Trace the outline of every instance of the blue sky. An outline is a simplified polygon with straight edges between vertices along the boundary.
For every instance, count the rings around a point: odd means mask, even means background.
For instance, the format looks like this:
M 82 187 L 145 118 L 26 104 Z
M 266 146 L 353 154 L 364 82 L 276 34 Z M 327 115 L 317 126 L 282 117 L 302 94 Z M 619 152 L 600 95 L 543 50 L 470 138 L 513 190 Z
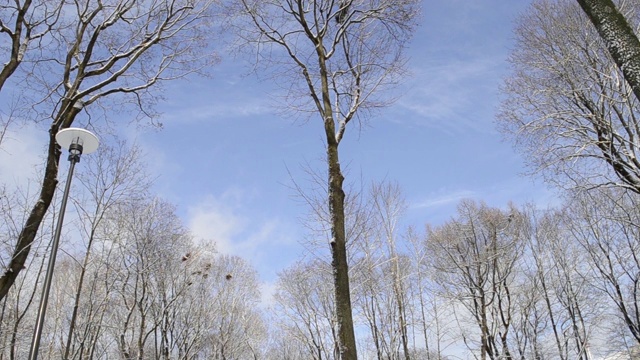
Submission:
M 498 87 L 509 69 L 506 61 L 512 42 L 512 27 L 516 16 L 525 10 L 530 0 L 439 0 L 424 1 L 421 25 L 408 49 L 410 75 L 399 89 L 403 95 L 394 105 L 377 114 L 361 132 L 356 126 L 348 129 L 341 147 L 341 162 L 348 167 L 348 175 L 366 181 L 392 180 L 400 183 L 409 206 L 404 223 L 420 228 L 426 223 L 439 223 L 455 215 L 456 203 L 465 198 L 481 199 L 494 206 L 505 206 L 510 200 L 518 203 L 535 202 L 544 206 L 552 202 L 555 196 L 543 184 L 521 176 L 523 169 L 522 160 L 494 128 L 494 115 L 499 104 Z M 140 144 L 147 155 L 150 173 L 157 177 L 156 190 L 160 196 L 177 205 L 179 214 L 198 239 L 217 242 L 219 251 L 243 256 L 257 268 L 263 280 L 272 284 L 277 272 L 301 257 L 304 251 L 299 242 L 306 234 L 300 220 L 307 210 L 294 196 L 290 179 L 305 183 L 303 164 L 321 165 L 324 154 L 322 125 L 318 118 L 303 124 L 278 115 L 271 105 L 271 94 L 278 89 L 267 81 L 259 82 L 239 60 L 226 57 L 221 49 L 222 63 L 213 70 L 213 79 L 191 78 L 169 84 L 165 90 L 166 101 L 159 106 L 164 130 L 158 131 L 127 129 L 126 135 Z M 24 156 L 36 164 L 38 155 L 25 155 L 17 162 L 16 152 L 0 152 L 0 182 L 15 179 L 24 171 Z M 42 139 L 42 135 L 27 132 L 13 138 L 23 146 Z
M 495 111 L 499 105 L 498 87 L 508 70 L 506 58 L 512 45 L 512 26 L 517 15 L 526 9 L 530 1 L 470 0 L 424 1 L 422 23 L 409 47 L 411 75 L 400 88 L 403 95 L 395 104 L 379 114 L 361 132 L 356 126 L 349 129 L 341 146 L 341 161 L 351 176 L 369 181 L 386 179 L 396 181 L 401 185 L 409 205 L 405 223 L 421 228 L 426 222 L 437 223 L 454 216 L 456 204 L 463 198 L 473 198 L 503 207 L 509 201 L 547 204 L 552 197 L 542 184 L 521 176 L 522 160 L 496 131 L 493 124 Z M 139 140 L 154 157 L 151 166 L 158 175 L 158 192 L 179 206 L 180 214 L 198 237 L 218 241 L 220 251 L 246 256 L 259 270 L 264 280 L 273 281 L 275 273 L 302 255 L 303 249 L 297 242 L 306 235 L 299 218 L 307 211 L 294 197 L 289 171 L 295 180 L 304 183 L 303 164 L 323 166 L 320 160 L 324 155 L 322 124 L 317 118 L 303 124 L 279 116 L 271 105 L 271 94 L 278 89 L 267 81 L 259 82 L 239 60 L 225 57 L 214 71 L 214 79 L 195 79 L 172 84 L 167 94 L 168 102 L 162 106 L 164 131 L 137 135 Z

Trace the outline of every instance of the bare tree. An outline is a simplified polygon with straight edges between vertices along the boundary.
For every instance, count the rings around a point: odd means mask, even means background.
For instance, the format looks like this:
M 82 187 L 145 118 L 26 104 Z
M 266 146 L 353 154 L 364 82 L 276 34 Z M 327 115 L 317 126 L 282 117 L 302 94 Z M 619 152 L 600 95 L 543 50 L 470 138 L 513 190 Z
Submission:
M 366 111 L 386 103 L 377 91 L 396 80 L 396 76 L 402 69 L 402 49 L 412 31 L 418 2 L 414 0 L 379 0 L 371 1 L 349 0 L 344 1 L 328 0 L 263 1 L 243 0 L 241 11 L 249 24 L 240 23 L 238 28 L 242 38 L 255 45 L 260 61 L 265 60 L 274 65 L 277 73 L 285 76 L 280 77 L 287 94 L 286 99 L 291 111 L 308 115 L 316 114 L 323 125 L 328 170 L 327 189 L 327 200 L 331 222 L 331 244 L 333 275 L 338 326 L 340 359 L 356 360 L 357 356 L 351 306 L 345 226 L 343 175 L 339 159 L 339 147 L 349 123 Z
M 637 195 L 620 189 L 601 189 L 600 191 L 584 192 L 577 194 L 572 200 L 567 208 L 567 217 L 568 225 L 574 238 L 582 245 L 593 273 L 592 287 L 602 292 L 613 303 L 617 316 L 628 332 L 621 334 L 617 332 L 614 337 L 621 339 L 629 338 L 640 345 L 640 310 L 637 305 L 640 301 L 640 249 L 638 249 L 637 240 L 640 235 L 639 221 L 640 217 Z
M 566 323 L 558 312 L 554 289 L 557 283 L 553 276 L 557 257 L 562 257 L 564 253 L 557 253 L 557 249 L 562 249 L 567 238 L 562 236 L 561 217 L 555 212 L 550 211 L 538 215 L 536 208 L 530 206 L 525 209 L 527 221 L 524 237 L 527 249 L 527 258 L 523 263 L 523 269 L 528 280 L 525 285 L 526 290 L 519 295 L 520 312 L 519 310 L 520 324 L 514 329 L 517 339 L 518 349 L 521 356 L 539 359 L 554 357 L 567 360 L 568 352 L 565 345 L 571 343 L 565 340 L 565 334 L 561 324 Z
M 279 274 L 278 288 L 274 296 L 277 305 L 276 309 L 280 321 L 276 324 L 285 339 L 296 339 L 304 358 L 319 360 L 335 358 L 335 352 L 338 340 L 337 327 L 334 316 L 335 310 L 332 295 L 331 281 L 327 282 L 331 277 L 331 269 L 327 263 L 317 259 L 307 263 L 298 263 Z
M 204 348 L 209 350 L 207 358 L 224 360 L 239 359 L 261 359 L 262 348 L 266 340 L 266 328 L 261 314 L 258 309 L 258 304 L 260 300 L 260 293 L 257 273 L 248 262 L 236 256 L 223 255 L 216 258 L 210 271 L 210 276 L 207 281 L 208 297 L 200 299 L 209 303 L 209 320 L 206 324 L 208 331 L 204 338 L 205 344 Z
M 7 48 L 0 46 L 3 56 L 8 55 L 8 59 L 0 59 L 3 65 L 0 71 L 0 92 L 7 80 L 16 70 L 25 57 L 25 53 L 32 47 L 38 47 L 42 46 L 42 42 L 34 46 L 32 43 L 47 36 L 57 22 L 60 16 L 60 12 L 64 4 L 64 0 L 14 0 L 0 6 L 0 36 L 6 37 L 6 42 L 2 41 L 1 44 L 8 44 Z
M 531 279 L 534 285 L 539 288 L 541 297 L 544 301 L 545 318 L 549 319 L 549 325 L 557 350 L 553 357 L 564 359 L 590 359 L 589 346 L 593 338 L 593 330 L 603 320 L 600 316 L 603 302 L 602 297 L 591 284 L 585 253 L 577 244 L 564 222 L 564 213 L 551 211 L 541 217 L 533 230 L 537 233 L 533 237 L 528 237 L 530 254 L 535 264 L 535 276 Z M 530 219 L 535 220 L 530 214 Z
M 140 150 L 136 147 L 130 147 L 125 143 L 119 142 L 114 146 L 102 146 L 95 155 L 86 159 L 84 165 L 77 176 L 85 191 L 73 197 L 73 202 L 81 218 L 79 222 L 84 241 L 85 250 L 74 263 L 79 264 L 79 272 L 71 316 L 68 326 L 68 331 L 63 359 L 69 359 L 72 353 L 79 352 L 81 358 L 92 353 L 91 340 L 94 333 L 91 329 L 98 328 L 90 324 L 95 321 L 96 315 L 92 310 L 80 316 L 80 321 L 84 323 L 80 330 L 76 329 L 82 297 L 85 279 L 87 275 L 97 275 L 98 271 L 91 271 L 93 260 L 95 256 L 93 245 L 101 241 L 99 234 L 99 228 L 102 222 L 118 204 L 139 201 L 144 198 L 149 187 L 150 181 L 144 170 L 140 157 Z M 97 306 L 88 309 L 96 309 L 101 307 Z
M 369 332 L 369 340 L 376 359 L 392 359 L 397 360 L 397 356 L 400 349 L 400 342 L 398 336 L 400 332 L 397 319 L 397 303 L 393 291 L 393 279 L 390 275 L 394 269 L 393 264 L 395 260 L 388 256 L 383 238 L 376 238 L 372 233 L 363 240 L 359 242 L 357 248 L 358 259 L 353 265 L 352 281 L 356 284 L 353 290 L 355 311 L 362 317 Z
M 205 275 L 196 273 L 192 266 L 198 267 L 198 262 L 182 261 L 184 254 L 190 253 L 191 237 L 176 216 L 172 206 L 157 199 L 146 199 L 143 201 L 121 204 L 117 207 L 118 216 L 113 218 L 115 227 L 109 239 L 110 243 L 109 259 L 107 265 L 111 278 L 109 311 L 111 318 L 108 324 L 110 328 L 111 352 L 115 356 L 127 359 L 142 359 L 148 356 L 165 359 L 173 353 L 165 333 L 170 314 L 179 307 L 195 278 L 200 279 Z
M 620 186 L 640 193 L 640 164 L 637 159 L 640 134 L 638 126 L 638 100 L 633 94 L 633 89 L 610 57 L 605 44 L 576 3 L 550 0 L 540 0 L 533 3 L 529 11 L 521 17 L 516 29 L 516 47 L 510 58 L 513 70 L 504 87 L 506 96 L 499 122 L 502 131 L 515 142 L 524 155 L 532 172 L 542 172 L 548 180 L 567 187 Z M 620 10 L 636 27 L 640 5 L 636 0 L 621 2 Z
M 266 349 L 264 359 L 269 360 L 292 360 L 303 359 L 307 354 L 305 346 L 296 338 L 286 333 L 280 333 L 275 336 Z
M 454 306 L 448 306 L 444 297 L 440 296 L 437 290 L 437 285 L 433 280 L 432 257 L 427 247 L 424 235 L 419 235 L 414 229 L 409 228 L 405 236 L 409 244 L 409 252 L 412 265 L 412 272 L 408 281 L 411 285 L 410 289 L 413 300 L 409 309 L 412 314 L 414 332 L 419 332 L 418 336 L 425 347 L 427 360 L 444 360 L 443 353 L 448 344 L 444 341 L 448 333 L 447 326 L 450 322 L 447 314 Z
M 210 1 L 174 0 L 151 1 L 143 0 L 114 0 L 99 2 L 74 1 L 64 6 L 65 16 L 59 19 L 59 31 L 49 33 L 46 38 L 54 44 L 48 52 L 30 62 L 29 66 L 22 65 L 26 80 L 21 83 L 28 88 L 32 101 L 29 105 L 34 111 L 32 118 L 50 122 L 47 154 L 40 194 L 23 225 L 11 253 L 11 259 L 0 278 L 0 300 L 6 295 L 24 265 L 41 222 L 51 203 L 57 184 L 58 165 L 61 151 L 54 138 L 57 132 L 72 125 L 83 109 L 89 113 L 92 104 L 101 104 L 115 96 L 122 104 L 131 103 L 143 117 L 150 115 L 148 105 L 153 102 L 154 96 L 150 89 L 155 85 L 165 80 L 171 80 L 202 69 L 216 59 L 206 52 L 207 25 Z
M 602 311 L 605 302 L 601 294 L 592 286 L 585 254 L 567 229 L 564 213 L 560 210 L 539 210 L 532 206 L 525 206 L 522 211 L 525 221 L 523 239 L 526 243 L 526 249 L 519 266 L 523 274 L 521 286 L 524 290 L 516 294 L 517 321 L 514 326 L 518 351 L 527 358 L 592 359 L 589 348 L 595 336 L 594 331 L 603 324 Z
M 483 204 L 478 205 L 470 201 L 464 201 L 458 207 L 458 218 L 428 232 L 427 244 L 434 257 L 434 266 L 437 271 L 436 280 L 447 294 L 456 299 L 467 310 L 477 327 L 480 336 L 479 347 L 481 359 L 510 359 L 515 355 L 511 350 L 509 345 L 511 334 L 515 292 L 514 279 L 522 249 L 523 242 L 521 237 L 522 215 L 513 207 L 507 212 L 489 208 Z
M 398 322 L 398 329 L 403 356 L 405 360 L 410 360 L 407 318 L 407 288 L 406 280 L 408 276 L 407 266 L 401 266 L 401 257 L 397 250 L 398 234 L 398 223 L 406 209 L 406 205 L 400 187 L 397 183 L 377 183 L 372 185 L 371 190 L 371 195 L 374 211 L 374 215 L 373 219 L 377 226 L 377 235 L 384 241 L 381 241 L 386 247 L 389 264 L 388 268 L 390 275 L 391 286 L 396 307 L 395 311 Z
M 37 235 L 33 243 L 35 255 L 26 262 L 24 272 L 16 279 L 16 285 L 1 302 L 0 323 L 0 332 L 2 340 L 0 347 L 0 358 L 17 359 L 31 337 L 34 327 L 27 328 L 32 322 L 32 304 L 37 301 L 37 289 L 34 285 L 39 281 L 46 265 L 46 255 L 49 251 L 50 241 L 55 224 L 56 208 L 48 210 L 43 221 L 41 230 Z M 10 250 L 24 220 L 28 216 L 30 204 L 34 199 L 32 182 L 26 182 L 1 195 L 0 198 L 0 264 L 5 265 L 10 261 Z
M 45 357 L 72 359 L 117 358 L 142 360 L 148 358 L 190 360 L 205 358 L 220 359 L 261 359 L 266 338 L 266 328 L 258 306 L 260 295 L 256 271 L 245 260 L 232 256 L 216 256 L 212 243 L 195 244 L 180 222 L 170 204 L 141 194 L 124 199 L 119 197 L 141 184 L 134 179 L 125 180 L 133 154 L 128 154 L 111 172 L 99 174 L 86 184 L 90 191 L 89 198 L 97 195 L 101 212 L 96 213 L 89 201 L 80 201 L 83 226 L 87 227 L 85 242 L 92 244 L 87 252 L 69 250 L 70 253 L 81 252 L 78 260 L 72 254 L 61 257 L 60 272 L 65 277 L 54 283 L 52 319 L 44 335 L 48 341 L 41 354 Z M 97 171 L 104 163 L 99 159 L 91 169 Z M 118 180 L 105 184 L 114 171 Z

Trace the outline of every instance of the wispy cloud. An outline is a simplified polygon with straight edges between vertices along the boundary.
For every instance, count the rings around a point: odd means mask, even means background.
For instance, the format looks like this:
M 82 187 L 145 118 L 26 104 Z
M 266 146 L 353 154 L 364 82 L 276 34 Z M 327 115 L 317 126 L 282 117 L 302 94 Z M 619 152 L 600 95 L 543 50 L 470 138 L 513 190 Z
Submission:
M 456 190 L 446 193 L 436 194 L 415 203 L 411 205 L 411 208 L 434 208 L 453 205 L 451 204 L 456 204 L 464 199 L 477 197 L 477 193 L 473 191 L 469 190 Z
M 476 188 L 462 189 L 442 189 L 429 195 L 428 197 L 416 200 L 411 203 L 410 208 L 418 211 L 425 210 L 431 213 L 440 211 L 444 209 L 448 212 L 454 209 L 462 200 L 469 199 L 485 202 L 490 206 L 501 207 L 505 206 L 510 202 L 522 205 L 526 203 L 531 203 L 542 208 L 552 207 L 557 206 L 561 201 L 554 190 L 549 188 L 543 183 L 535 183 L 524 181 L 521 177 L 515 176 L 489 186 L 480 186 Z
M 501 59 L 488 56 L 479 58 L 451 61 L 445 63 L 431 62 L 414 69 L 414 76 L 408 84 L 409 91 L 400 99 L 395 110 L 403 112 L 402 118 L 410 120 L 413 124 L 432 127 L 450 133 L 456 133 L 470 129 L 480 132 L 493 132 L 492 122 L 499 75 L 497 68 L 502 64 Z
M 190 207 L 187 214 L 187 224 L 193 235 L 198 239 L 216 242 L 217 252 L 240 256 L 248 260 L 264 274 L 269 272 L 270 278 L 275 277 L 275 271 L 281 267 L 277 260 L 285 263 L 297 256 L 296 252 L 297 244 L 293 225 L 274 217 L 262 216 L 252 213 L 246 202 L 247 193 L 240 189 L 235 188 L 229 190 L 217 197 L 209 195 L 200 202 Z
M 472 131 L 479 132 L 493 132 L 492 120 L 497 103 L 498 86 L 507 69 L 506 60 L 511 42 L 509 24 L 512 8 L 508 7 L 497 9 L 481 17 L 477 15 L 485 10 L 482 5 L 472 1 L 453 0 L 434 6 L 424 3 L 424 25 L 419 30 L 408 52 L 411 59 L 410 63 L 412 76 L 403 84 L 407 91 L 392 110 L 398 112 L 396 118 L 414 125 L 431 127 L 437 130 L 453 134 Z
M 202 99 L 188 106 L 175 109 L 165 109 L 161 121 L 165 123 L 171 122 L 180 124 L 207 121 L 214 121 L 234 119 L 248 117 L 255 117 L 273 112 L 265 100 L 257 98 L 236 98 L 232 99 L 225 97 L 213 99 Z
M 207 121 L 207 122 L 243 118 L 256 118 L 260 115 L 271 113 L 272 107 L 269 102 L 269 98 L 265 95 L 266 89 L 253 77 L 242 77 L 232 74 L 221 74 L 213 79 L 194 79 L 186 82 L 173 83 L 170 92 L 173 96 L 163 103 L 160 109 L 163 114 L 161 121 L 167 124 L 172 123 L 180 124 Z

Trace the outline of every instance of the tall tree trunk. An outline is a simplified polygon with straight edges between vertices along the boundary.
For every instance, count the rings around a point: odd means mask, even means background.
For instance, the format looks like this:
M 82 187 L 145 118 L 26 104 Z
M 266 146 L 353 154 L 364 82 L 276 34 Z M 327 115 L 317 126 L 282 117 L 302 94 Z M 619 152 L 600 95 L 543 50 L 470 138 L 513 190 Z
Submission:
M 625 18 L 616 7 L 612 0 L 577 0 L 577 1 L 596 28 L 600 36 L 605 42 L 608 50 L 616 64 L 621 70 L 626 80 L 630 84 L 637 99 L 640 100 L 640 41 Z
M 73 107 L 69 100 L 64 100 L 61 109 L 49 130 L 49 137 L 48 152 L 43 180 L 40 190 L 40 196 L 31 211 L 19 235 L 10 261 L 5 272 L 0 277 L 0 301 L 5 297 L 17 278 L 20 272 L 24 267 L 30 251 L 33 242 L 36 236 L 41 223 L 44 218 L 53 198 L 56 188 L 58 182 L 57 178 L 61 151 L 59 145 L 56 143 L 55 136 L 59 130 L 69 127 L 73 122 L 80 109 Z
M 331 221 L 331 242 L 332 264 L 335 292 L 336 315 L 338 324 L 339 352 L 339 360 L 357 360 L 357 353 L 353 322 L 347 259 L 345 221 L 345 211 L 344 207 L 345 195 L 343 188 L 344 177 L 341 171 L 338 150 L 341 138 L 336 131 L 329 87 L 329 78 L 326 61 L 326 52 L 320 39 L 316 46 L 320 72 L 323 114 L 323 119 L 327 145 L 328 185 L 328 202 Z
M 335 131 L 331 129 L 334 125 L 333 120 L 325 121 L 325 127 L 328 127 L 327 134 L 333 135 L 328 137 L 327 154 L 329 170 L 328 188 L 329 192 L 329 206 L 332 225 L 331 230 L 332 239 L 331 244 L 332 262 L 335 290 L 336 311 L 338 326 L 340 360 L 357 360 L 357 354 L 352 315 L 347 257 L 345 227 L 344 200 L 345 196 L 342 186 L 344 178 L 341 172 L 338 156 L 338 144 L 335 138 Z

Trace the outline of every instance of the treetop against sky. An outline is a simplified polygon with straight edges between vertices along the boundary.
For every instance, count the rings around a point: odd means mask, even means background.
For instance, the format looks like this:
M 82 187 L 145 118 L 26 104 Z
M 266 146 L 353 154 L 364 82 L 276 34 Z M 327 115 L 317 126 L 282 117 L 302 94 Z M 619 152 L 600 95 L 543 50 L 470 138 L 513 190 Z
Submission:
M 494 0 L 479 2 L 457 1 L 423 2 L 421 24 L 408 47 L 409 74 L 392 94 L 398 98 L 395 104 L 377 113 L 365 126 L 352 128 L 341 146 L 341 161 L 347 175 L 347 183 L 385 179 L 398 181 L 408 202 L 405 223 L 420 227 L 426 222 L 439 223 L 451 217 L 458 202 L 465 198 L 481 199 L 499 207 L 509 201 L 551 203 L 553 198 L 543 185 L 521 176 L 523 161 L 499 135 L 493 124 L 499 101 L 498 88 L 508 69 L 506 59 L 513 44 L 512 23 L 530 1 L 511 1 L 507 4 Z M 273 282 L 276 273 L 297 259 L 304 250 L 299 241 L 308 236 L 300 222 L 307 210 L 292 189 L 292 180 L 304 187 L 309 186 L 306 169 L 323 167 L 323 141 L 318 123 L 293 120 L 274 110 L 280 91 L 270 79 L 247 75 L 247 63 L 219 47 L 220 64 L 211 69 L 212 79 L 194 75 L 166 84 L 157 107 L 163 127 L 159 132 L 146 127 L 126 126 L 118 129 L 119 135 L 141 146 L 149 172 L 156 179 L 154 188 L 160 196 L 175 204 L 178 212 L 195 236 L 203 241 L 215 241 L 220 252 L 241 255 L 257 267 L 264 281 Z M 0 180 L 10 186 L 26 182 L 40 162 L 45 133 L 35 124 L 10 130 L 3 142 L 3 150 L 0 154 Z M 14 101 L 10 91 L 4 88 L 0 98 L 4 104 Z M 129 114 L 116 111 L 106 115 L 124 120 Z M 67 171 L 67 163 L 62 163 L 61 172 Z

